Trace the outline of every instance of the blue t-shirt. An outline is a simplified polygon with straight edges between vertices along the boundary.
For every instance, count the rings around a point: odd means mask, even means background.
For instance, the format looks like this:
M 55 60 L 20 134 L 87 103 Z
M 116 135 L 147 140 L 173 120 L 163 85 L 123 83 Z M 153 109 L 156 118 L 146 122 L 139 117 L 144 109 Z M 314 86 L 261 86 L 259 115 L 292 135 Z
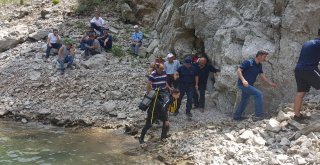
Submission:
M 315 39 L 311 40 L 305 42 L 301 50 L 299 59 L 296 66 L 295 70 L 314 70 L 318 69 L 318 67 L 320 59 L 320 38 Z
M 151 82 L 152 86 L 152 89 L 160 88 L 161 89 L 165 89 L 166 85 L 166 81 L 167 77 L 166 72 L 163 71 L 161 74 L 159 74 L 155 71 L 154 70 L 148 78 L 148 81 Z
M 182 66 L 179 67 L 177 71 L 179 74 L 179 84 L 184 85 L 195 85 L 195 76 L 198 76 L 198 71 L 196 67 L 194 66 L 192 66 L 188 68 L 182 65 Z
M 206 86 L 207 84 L 207 82 L 209 75 L 210 72 L 217 73 L 215 72 L 220 72 L 220 70 L 215 68 L 215 67 L 209 64 L 207 64 L 202 68 L 200 68 L 199 64 L 195 64 L 195 66 L 196 66 L 198 70 L 199 82 L 199 86 Z
M 262 66 L 262 64 L 261 63 L 257 64 L 255 61 L 255 59 L 248 59 L 250 60 L 246 60 L 238 67 L 241 68 L 243 70 L 242 73 L 242 74 L 245 79 L 249 84 L 249 85 L 253 86 L 254 82 L 255 82 L 258 75 L 262 73 L 263 73 Z M 242 82 L 239 77 L 238 81 L 238 85 L 242 84 Z

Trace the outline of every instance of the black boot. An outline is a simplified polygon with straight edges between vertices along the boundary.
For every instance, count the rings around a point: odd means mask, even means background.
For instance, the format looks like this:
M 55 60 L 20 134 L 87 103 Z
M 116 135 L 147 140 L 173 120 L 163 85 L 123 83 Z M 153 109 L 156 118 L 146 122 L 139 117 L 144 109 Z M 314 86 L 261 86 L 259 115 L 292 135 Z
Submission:
M 169 129 L 169 127 L 163 127 L 162 129 L 161 136 L 161 140 L 165 139 L 171 136 L 172 135 L 168 135 Z

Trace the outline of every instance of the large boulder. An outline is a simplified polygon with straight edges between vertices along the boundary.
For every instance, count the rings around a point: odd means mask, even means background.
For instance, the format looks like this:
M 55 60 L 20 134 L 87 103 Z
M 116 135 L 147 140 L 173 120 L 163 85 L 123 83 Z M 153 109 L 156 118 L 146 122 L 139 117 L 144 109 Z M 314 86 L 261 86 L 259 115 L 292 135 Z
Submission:
M 105 64 L 107 63 L 107 59 L 105 54 L 97 54 L 91 57 L 87 60 L 82 63 L 81 63 L 85 68 L 90 69 L 100 69 L 104 68 Z
M 30 38 L 37 41 L 41 40 L 47 37 L 48 35 L 51 31 L 51 29 L 44 29 L 37 31 L 33 33 L 29 34 L 29 38 Z
M 212 62 L 221 67 L 222 71 L 220 75 L 216 80 L 217 81 L 215 90 L 220 93 L 212 101 L 216 102 L 216 107 L 223 110 L 228 109 L 233 109 L 238 99 L 236 99 L 239 94 L 235 85 L 237 77 L 235 71 L 238 65 L 245 59 L 255 57 L 255 53 L 261 49 L 268 50 L 270 54 L 267 62 L 263 64 L 264 73 L 274 81 L 279 84 L 287 84 L 279 86 L 278 90 L 274 90 L 258 79 L 256 86 L 264 92 L 265 111 L 267 112 L 272 110 L 282 102 L 291 101 L 295 91 L 295 83 L 292 71 L 299 55 L 301 47 L 304 41 L 315 37 L 320 26 L 320 1 L 314 0 L 307 1 L 303 0 L 290 1 L 256 0 L 241 1 L 233 0 L 226 1 L 220 0 L 186 1 L 177 0 L 164 1 L 158 15 L 155 25 L 159 40 L 159 45 L 155 48 L 151 48 L 162 54 L 166 54 L 169 50 L 176 54 L 182 50 L 187 54 L 198 48 L 204 49 Z
M 28 28 L 26 25 L 22 24 L 12 27 L 8 28 L 5 28 L 0 30 L 0 52 L 2 52 L 9 49 L 14 47 L 19 44 L 25 41 L 28 36 Z

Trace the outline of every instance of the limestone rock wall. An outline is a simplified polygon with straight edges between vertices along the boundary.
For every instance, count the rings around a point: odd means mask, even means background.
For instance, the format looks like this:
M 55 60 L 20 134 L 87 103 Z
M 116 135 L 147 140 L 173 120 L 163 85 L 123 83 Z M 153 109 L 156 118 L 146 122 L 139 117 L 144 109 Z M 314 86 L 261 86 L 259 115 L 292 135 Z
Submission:
M 258 50 L 263 49 L 270 52 L 269 61 L 264 64 L 264 70 L 268 77 L 280 85 L 278 89 L 273 89 L 259 80 L 256 84 L 258 88 L 263 90 L 266 102 L 265 107 L 267 111 L 273 110 L 275 106 L 282 102 L 292 101 L 293 95 L 296 89 L 293 73 L 293 69 L 299 55 L 301 47 L 304 41 L 315 37 L 320 26 L 320 1 L 314 0 L 246 0 L 242 1 L 234 0 L 167 0 L 163 2 L 155 26 L 159 40 L 159 45 L 154 54 L 165 54 L 171 52 L 186 54 L 190 53 L 196 48 L 203 48 L 214 64 L 222 68 L 222 73 L 217 77 L 217 81 L 215 85 L 216 92 L 211 92 L 208 101 L 213 106 L 224 111 L 228 111 L 232 112 L 237 98 L 237 92 L 235 85 L 237 77 L 235 71 L 239 63 L 245 59 L 253 57 Z

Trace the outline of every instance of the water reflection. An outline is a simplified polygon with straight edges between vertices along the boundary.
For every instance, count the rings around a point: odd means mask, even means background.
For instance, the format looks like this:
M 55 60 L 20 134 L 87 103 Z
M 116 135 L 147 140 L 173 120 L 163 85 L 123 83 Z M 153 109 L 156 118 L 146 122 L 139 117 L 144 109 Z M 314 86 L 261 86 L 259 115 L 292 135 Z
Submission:
M 54 165 L 90 165 L 126 164 L 160 164 L 157 161 L 143 157 L 123 155 L 123 153 L 127 150 L 137 147 L 137 142 L 129 137 L 113 133 L 103 129 L 95 128 L 77 130 L 67 129 L 43 125 L 36 123 L 21 124 L 12 122 L 0 121 L 0 164 L 16 165 L 20 164 L 27 165 L 25 164 Z

